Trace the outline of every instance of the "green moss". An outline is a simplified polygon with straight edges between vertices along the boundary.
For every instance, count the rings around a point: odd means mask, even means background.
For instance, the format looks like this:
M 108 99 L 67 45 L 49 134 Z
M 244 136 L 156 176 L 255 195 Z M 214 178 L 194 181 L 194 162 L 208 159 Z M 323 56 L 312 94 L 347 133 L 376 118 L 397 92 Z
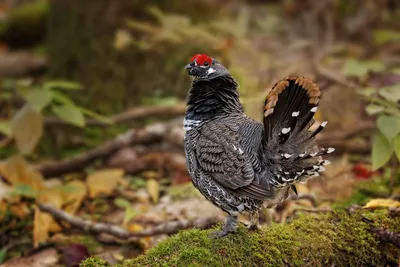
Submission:
M 204 231 L 195 229 L 181 232 L 162 242 L 143 255 L 131 260 L 124 261 L 120 266 L 249 266 L 282 266 L 286 265 L 295 266 L 323 266 L 327 265 L 344 266 L 380 266 L 384 261 L 397 262 L 395 255 L 400 253 L 400 249 L 388 244 L 381 244 L 376 238 L 375 234 L 371 231 L 372 227 L 390 227 L 390 229 L 400 229 L 400 217 L 390 217 L 386 210 L 377 210 L 373 212 L 363 210 L 351 215 L 344 211 L 330 214 L 312 214 L 302 215 L 291 222 L 286 224 L 274 224 L 264 227 L 258 232 L 250 232 L 244 227 L 240 225 L 238 233 L 219 239 L 210 238 L 209 233 L 218 229 L 213 229 Z M 367 222 L 364 218 L 369 218 L 373 223 Z
M 93 266 L 112 266 L 109 263 L 104 260 L 94 257 L 90 257 L 80 264 L 80 266 L 84 267 Z

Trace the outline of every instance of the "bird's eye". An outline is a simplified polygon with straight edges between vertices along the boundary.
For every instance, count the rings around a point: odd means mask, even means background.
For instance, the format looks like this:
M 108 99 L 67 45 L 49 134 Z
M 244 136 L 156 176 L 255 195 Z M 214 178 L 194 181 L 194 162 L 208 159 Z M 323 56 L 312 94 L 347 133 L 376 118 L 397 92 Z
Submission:
M 203 66 L 204 64 L 204 66 L 208 66 L 209 64 L 207 60 L 206 62 L 204 62 Z

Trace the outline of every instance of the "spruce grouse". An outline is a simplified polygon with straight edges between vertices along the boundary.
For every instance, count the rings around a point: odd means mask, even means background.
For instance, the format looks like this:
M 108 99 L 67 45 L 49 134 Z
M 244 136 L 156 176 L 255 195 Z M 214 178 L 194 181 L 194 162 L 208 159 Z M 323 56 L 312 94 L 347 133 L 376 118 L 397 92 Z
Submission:
M 308 129 L 314 124 L 313 116 L 317 110 L 321 92 L 319 88 L 311 79 L 303 77 L 288 77 L 276 83 L 266 97 L 262 123 L 247 117 L 239 100 L 238 84 L 225 67 L 215 59 L 203 54 L 196 54 L 185 68 L 194 79 L 188 94 L 186 115 L 184 121 L 185 137 L 184 144 L 188 170 L 194 185 L 207 199 L 227 213 L 228 217 L 221 231 L 214 233 L 218 238 L 236 231 L 238 214 L 247 211 L 250 215 L 252 228 L 258 226 L 258 213 L 263 204 L 268 207 L 272 207 L 287 198 L 291 187 L 296 192 L 294 184 L 305 181 L 309 176 L 318 176 L 324 169 L 323 165 L 329 164 L 329 160 L 323 160 L 320 156 L 333 152 L 333 148 L 324 149 L 317 146 L 314 138 L 328 123 L 323 121 L 313 132 Z

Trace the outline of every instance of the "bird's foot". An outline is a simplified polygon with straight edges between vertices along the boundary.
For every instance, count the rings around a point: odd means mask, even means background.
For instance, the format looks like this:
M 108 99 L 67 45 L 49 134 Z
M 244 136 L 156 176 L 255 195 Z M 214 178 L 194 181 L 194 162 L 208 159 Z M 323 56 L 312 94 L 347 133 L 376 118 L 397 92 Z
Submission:
M 222 231 L 220 231 L 212 232 L 211 235 L 212 237 L 217 238 L 224 237 L 228 235 L 228 234 L 235 233 L 237 229 L 237 216 L 233 215 L 229 215 L 227 218 L 226 222 L 223 227 Z
M 220 238 L 228 236 L 227 235 L 235 233 L 237 231 L 230 231 L 220 230 L 222 231 L 217 231 L 210 233 L 210 237 L 216 238 Z

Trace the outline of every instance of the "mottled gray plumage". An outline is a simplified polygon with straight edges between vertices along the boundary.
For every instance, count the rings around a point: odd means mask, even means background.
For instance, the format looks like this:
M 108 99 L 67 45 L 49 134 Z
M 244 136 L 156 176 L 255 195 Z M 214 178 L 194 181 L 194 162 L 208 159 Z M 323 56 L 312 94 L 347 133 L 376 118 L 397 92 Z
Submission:
M 276 84 L 266 98 L 264 112 L 264 123 L 258 122 L 246 116 L 240 103 L 237 83 L 225 68 L 214 59 L 210 65 L 203 66 L 195 60 L 186 67 L 191 75 L 195 76 L 187 101 L 188 106 L 184 123 L 185 131 L 185 148 L 188 170 L 194 185 L 207 199 L 229 214 L 226 224 L 221 232 L 216 233 L 217 236 L 224 236 L 235 231 L 238 213 L 249 212 L 252 216 L 252 223 L 257 224 L 259 210 L 263 204 L 271 206 L 284 200 L 288 195 L 290 187 L 323 170 L 323 165 L 329 163 L 319 157 L 324 154 L 332 152 L 333 149 L 323 150 L 316 145 L 314 137 L 326 124 L 321 125 L 314 134 L 307 130 L 314 123 L 313 116 L 318 105 L 320 91 L 312 81 L 305 78 L 289 77 Z

